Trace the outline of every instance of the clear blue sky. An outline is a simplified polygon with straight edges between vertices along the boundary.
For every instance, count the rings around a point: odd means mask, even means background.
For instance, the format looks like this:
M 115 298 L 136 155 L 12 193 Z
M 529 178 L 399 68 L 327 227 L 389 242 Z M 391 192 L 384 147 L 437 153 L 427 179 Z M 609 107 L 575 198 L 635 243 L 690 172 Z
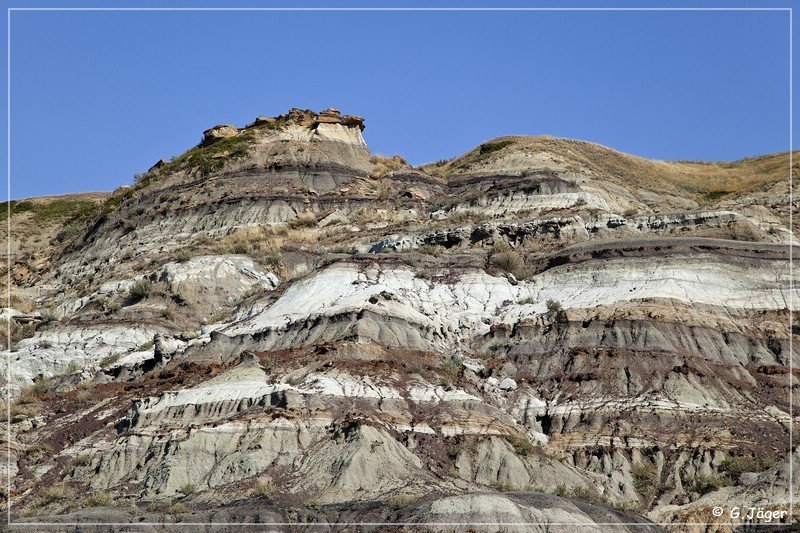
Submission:
M 366 117 L 365 138 L 373 153 L 402 155 L 414 165 L 455 156 L 490 138 L 506 134 L 549 134 L 597 142 L 629 153 L 659 159 L 727 160 L 789 149 L 788 13 L 780 12 L 48 12 L 12 12 L 12 197 L 114 189 L 159 159 L 181 153 L 199 141 L 203 130 L 219 122 L 243 125 L 259 115 L 278 115 L 293 107 L 320 109 L 331 106 Z M 193 6 L 215 4 L 198 0 Z

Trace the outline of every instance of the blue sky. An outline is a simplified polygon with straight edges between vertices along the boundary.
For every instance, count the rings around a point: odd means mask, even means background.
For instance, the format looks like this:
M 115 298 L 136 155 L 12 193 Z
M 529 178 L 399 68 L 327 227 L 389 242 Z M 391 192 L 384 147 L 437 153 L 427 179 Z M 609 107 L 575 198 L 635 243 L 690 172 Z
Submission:
M 221 122 L 243 125 L 259 115 L 277 115 L 293 107 L 320 109 L 331 106 L 366 117 L 365 137 L 373 153 L 404 155 L 413 165 L 455 156 L 488 139 L 505 134 L 548 134 L 594 141 L 635 155 L 668 160 L 728 160 L 789 149 L 788 13 L 782 12 L 105 12 L 12 12 L 12 173 L 12 198 L 117 188 L 158 160 L 181 153 L 198 142 L 204 129 Z

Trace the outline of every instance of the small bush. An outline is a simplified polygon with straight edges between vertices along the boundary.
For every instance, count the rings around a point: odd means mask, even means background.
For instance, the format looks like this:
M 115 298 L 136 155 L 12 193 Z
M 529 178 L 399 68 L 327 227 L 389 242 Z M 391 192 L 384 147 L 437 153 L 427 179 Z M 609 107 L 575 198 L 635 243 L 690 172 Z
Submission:
M 130 288 L 128 292 L 128 301 L 131 303 L 135 303 L 142 300 L 148 296 L 152 289 L 152 285 L 150 281 L 146 279 L 141 279 L 134 283 Z
M 546 316 L 552 320 L 557 320 L 559 321 L 564 319 L 566 314 L 560 302 L 552 299 L 548 299 L 546 303 Z
M 91 456 L 87 454 L 81 454 L 74 457 L 72 461 L 75 466 L 88 466 L 91 464 L 92 460 Z
M 704 495 L 708 493 L 730 484 L 729 480 L 725 478 L 703 474 L 698 474 L 691 484 L 692 491 Z
M 606 503 L 606 498 L 601 495 L 594 489 L 590 487 L 581 485 L 574 485 L 570 493 L 571 498 L 587 502 L 596 505 Z
M 509 442 L 517 454 L 524 456 L 529 456 L 533 452 L 534 448 L 533 444 L 523 434 L 516 433 L 505 434 L 505 439 Z
M 314 227 L 318 226 L 317 225 L 317 219 L 314 213 L 310 211 L 305 211 L 307 212 L 302 213 L 295 218 L 287 222 L 287 227 L 291 229 Z
M 266 479 L 264 480 L 259 480 L 256 484 L 254 488 L 254 494 L 259 497 L 269 500 L 272 498 L 277 490 L 275 483 L 270 479 Z
M 437 257 L 442 254 L 443 248 L 440 246 L 426 244 L 419 247 L 418 250 L 420 253 Z
M 752 472 L 758 472 L 763 469 L 761 464 L 757 461 L 751 458 L 739 456 L 725 458 L 720 465 L 719 470 L 737 480 L 743 473 Z
M 92 507 L 97 507 L 106 506 L 110 504 L 112 499 L 110 495 L 106 493 L 92 493 L 86 498 L 85 502 L 87 506 Z
M 185 504 L 181 503 L 172 503 L 166 510 L 167 514 L 174 515 L 184 514 L 189 512 L 189 508 Z
M 701 199 L 704 203 L 712 202 L 720 199 L 730 194 L 730 191 L 722 190 L 713 190 L 703 195 Z
M 265 255 L 263 261 L 265 265 L 269 267 L 271 271 L 276 272 L 280 272 L 283 266 L 283 262 L 282 257 L 279 251 L 274 249 L 270 249 Z
M 178 492 L 186 496 L 188 496 L 196 492 L 197 488 L 195 484 L 191 483 L 187 483 L 183 485 L 178 489 Z
M 193 255 L 191 251 L 187 249 L 181 249 L 176 258 L 178 262 L 182 263 L 187 262 L 192 259 Z
M 229 251 L 229 253 L 233 254 L 244 255 L 248 255 L 250 252 L 250 247 L 248 243 L 242 240 L 240 240 L 231 244 Z
M 512 492 L 516 490 L 514 486 L 508 482 L 504 482 L 498 480 L 491 484 L 494 489 L 500 492 Z
M 120 356 L 119 354 L 110 354 L 100 360 L 99 364 L 101 368 L 105 368 L 110 366 L 115 363 L 119 360 Z
M 397 510 L 404 508 L 410 505 L 418 499 L 410 495 L 395 495 L 390 497 L 386 501 L 386 505 L 391 508 Z
M 514 140 L 507 139 L 505 140 L 500 140 L 487 142 L 481 145 L 479 149 L 480 154 L 484 155 L 490 153 L 500 150 L 510 145 L 514 144 Z
M 71 497 L 71 493 L 66 486 L 62 484 L 58 484 L 50 487 L 45 488 L 42 493 L 42 499 L 44 503 L 50 503 L 62 500 L 68 499 Z
M 496 253 L 491 253 L 489 260 L 490 265 L 513 275 L 517 278 L 521 279 L 526 276 L 526 270 L 524 261 L 520 255 L 517 252 L 509 250 Z
M 463 369 L 463 362 L 460 358 L 456 357 L 452 357 L 441 362 L 440 365 L 441 370 L 446 374 L 450 381 L 457 381 L 460 376 Z
M 655 467 L 649 463 L 637 463 L 632 466 L 631 472 L 634 488 L 638 494 L 645 498 L 651 497 L 655 491 L 656 475 Z

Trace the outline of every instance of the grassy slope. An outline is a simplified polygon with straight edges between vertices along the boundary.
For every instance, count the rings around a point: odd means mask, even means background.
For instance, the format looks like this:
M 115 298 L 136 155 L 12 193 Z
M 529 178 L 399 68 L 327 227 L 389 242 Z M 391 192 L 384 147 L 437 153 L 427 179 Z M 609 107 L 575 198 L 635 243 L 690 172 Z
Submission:
M 622 153 L 595 143 L 543 136 L 535 137 L 502 137 L 483 144 L 461 156 L 444 163 L 425 165 L 421 169 L 444 177 L 456 175 L 476 170 L 475 163 L 490 163 L 515 152 L 533 154 L 539 152 L 552 153 L 569 162 L 568 169 L 577 171 L 588 170 L 600 177 L 629 188 L 642 188 L 701 200 L 708 196 L 720 196 L 721 191 L 733 193 L 758 192 L 782 182 L 788 183 L 789 167 L 789 152 L 772 154 L 744 159 L 733 162 L 670 162 L 646 159 Z M 800 156 L 794 158 L 794 173 L 800 173 Z

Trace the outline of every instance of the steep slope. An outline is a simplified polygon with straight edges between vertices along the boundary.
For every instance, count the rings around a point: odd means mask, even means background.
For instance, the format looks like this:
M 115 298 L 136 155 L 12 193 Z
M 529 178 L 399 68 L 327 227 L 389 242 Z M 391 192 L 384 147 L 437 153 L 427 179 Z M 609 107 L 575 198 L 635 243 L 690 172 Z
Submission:
M 29 322 L 10 351 L 13 503 L 14 516 L 114 517 L 124 522 L 138 515 L 234 520 L 357 522 L 521 522 L 577 522 L 601 530 L 603 523 L 629 521 L 609 506 L 661 521 L 725 522 L 710 515 L 710 506 L 756 504 L 780 510 L 788 504 L 789 390 L 799 384 L 788 308 L 799 296 L 791 276 L 787 153 L 726 164 L 672 163 L 644 160 L 589 143 L 561 139 L 508 137 L 490 141 L 454 160 L 412 169 L 400 158 L 371 157 L 361 135 L 363 120 L 333 111 L 293 111 L 243 127 L 217 126 L 205 132 L 203 143 L 168 162 L 161 162 L 77 220 L 80 230 L 52 243 L 55 258 L 26 280 L 15 279 L 15 292 L 25 285 L 33 314 L 6 320 Z

